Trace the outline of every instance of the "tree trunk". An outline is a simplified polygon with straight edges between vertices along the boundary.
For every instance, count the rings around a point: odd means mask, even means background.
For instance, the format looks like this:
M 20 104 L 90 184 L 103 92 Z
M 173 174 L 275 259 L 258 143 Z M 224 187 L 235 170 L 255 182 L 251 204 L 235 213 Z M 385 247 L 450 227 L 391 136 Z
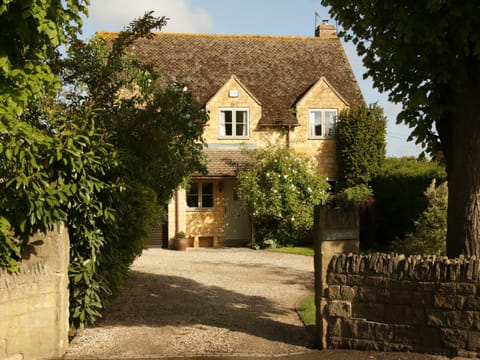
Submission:
M 480 257 L 480 114 L 478 103 L 480 96 L 480 73 L 470 68 L 466 65 L 458 72 L 457 81 L 453 88 L 453 98 L 454 108 L 450 126 L 450 145 L 445 155 L 447 163 L 448 181 L 448 218 L 447 241 L 447 256 L 456 257 L 460 255 Z

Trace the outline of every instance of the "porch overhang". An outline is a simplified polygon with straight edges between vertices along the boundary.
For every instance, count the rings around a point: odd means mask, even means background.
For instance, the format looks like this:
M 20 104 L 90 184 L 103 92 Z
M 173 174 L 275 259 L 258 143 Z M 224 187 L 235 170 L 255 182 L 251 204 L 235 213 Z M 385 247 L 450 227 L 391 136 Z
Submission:
M 235 179 L 237 176 L 239 171 L 246 168 L 251 162 L 250 158 L 243 150 L 237 149 L 203 149 L 207 159 L 207 174 L 197 173 L 193 174 L 192 178 L 198 180 L 207 180 L 205 179 L 216 180 Z
M 236 179 L 236 176 L 217 176 L 199 175 L 194 175 L 193 174 L 192 179 L 197 180 L 232 180 Z

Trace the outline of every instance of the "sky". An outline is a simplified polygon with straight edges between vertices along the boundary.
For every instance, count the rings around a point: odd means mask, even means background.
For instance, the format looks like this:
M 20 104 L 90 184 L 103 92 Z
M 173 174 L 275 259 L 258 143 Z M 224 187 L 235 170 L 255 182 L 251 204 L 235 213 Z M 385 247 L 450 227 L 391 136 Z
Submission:
M 83 33 L 85 37 L 93 36 L 96 31 L 120 31 L 133 19 L 141 16 L 147 11 L 153 10 L 155 16 L 165 16 L 169 18 L 167 26 L 161 30 L 167 32 L 192 33 L 229 34 L 248 34 L 282 36 L 313 36 L 316 23 L 320 24 L 322 20 L 329 20 L 330 24 L 336 25 L 329 15 L 327 10 L 320 5 L 320 0 L 91 0 L 89 11 L 89 17 L 85 19 Z M 396 124 L 396 116 L 401 109 L 400 105 L 389 102 L 387 94 L 381 94 L 373 88 L 371 79 L 362 79 L 365 70 L 353 44 L 344 42 L 344 48 L 362 92 L 368 104 L 377 103 L 383 108 L 388 120 L 387 133 L 387 156 L 391 157 L 410 156 L 417 156 L 422 150 L 420 146 L 415 145 L 413 141 L 407 142 L 410 130 L 407 126 Z

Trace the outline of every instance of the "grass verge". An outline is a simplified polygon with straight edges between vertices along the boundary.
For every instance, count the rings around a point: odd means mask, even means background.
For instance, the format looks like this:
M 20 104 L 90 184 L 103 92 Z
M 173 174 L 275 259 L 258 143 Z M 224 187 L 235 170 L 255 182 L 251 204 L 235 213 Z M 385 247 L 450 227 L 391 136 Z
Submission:
M 307 327 L 311 327 L 315 326 L 316 322 L 315 307 L 315 295 L 311 294 L 300 300 L 297 306 L 298 311 L 300 316 Z
M 310 256 L 314 256 L 314 252 L 313 248 L 309 247 L 282 247 L 278 248 L 272 248 L 267 250 L 269 251 L 292 254 Z

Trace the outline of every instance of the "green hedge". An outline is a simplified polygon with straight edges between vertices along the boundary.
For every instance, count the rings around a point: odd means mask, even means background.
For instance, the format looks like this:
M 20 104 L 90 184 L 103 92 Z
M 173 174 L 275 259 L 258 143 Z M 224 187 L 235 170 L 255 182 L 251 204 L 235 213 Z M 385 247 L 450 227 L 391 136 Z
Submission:
M 387 158 L 381 171 L 372 181 L 372 186 L 375 196 L 375 207 L 376 239 L 375 244 L 368 244 L 372 247 L 384 248 L 396 239 L 403 239 L 406 234 L 414 231 L 414 222 L 427 207 L 427 201 L 424 195 L 425 191 L 434 178 L 439 183 L 447 179 L 444 167 L 435 162 L 404 157 L 404 158 Z

